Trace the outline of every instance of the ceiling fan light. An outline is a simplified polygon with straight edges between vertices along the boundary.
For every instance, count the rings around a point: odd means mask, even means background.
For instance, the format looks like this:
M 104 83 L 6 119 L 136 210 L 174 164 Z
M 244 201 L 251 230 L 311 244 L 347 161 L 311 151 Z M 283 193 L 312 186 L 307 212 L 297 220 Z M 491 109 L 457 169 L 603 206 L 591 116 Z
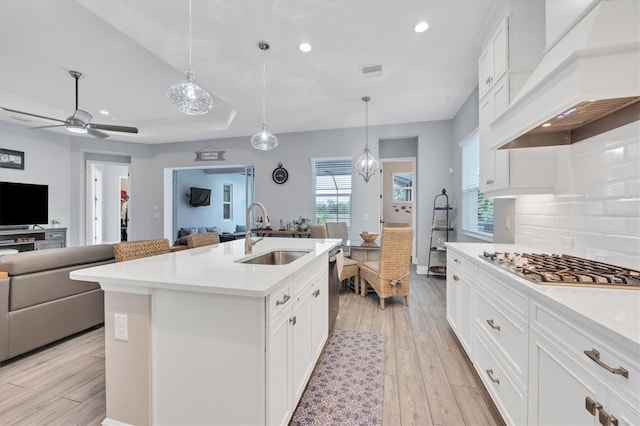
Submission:
M 251 141 L 252 146 L 256 149 L 265 151 L 273 149 L 278 146 L 278 139 L 266 129 L 266 123 L 263 122 L 261 131 L 252 136 Z
M 83 126 L 78 126 L 77 124 L 69 123 L 68 123 L 66 127 L 69 132 L 81 134 L 86 134 L 87 132 L 87 128 Z

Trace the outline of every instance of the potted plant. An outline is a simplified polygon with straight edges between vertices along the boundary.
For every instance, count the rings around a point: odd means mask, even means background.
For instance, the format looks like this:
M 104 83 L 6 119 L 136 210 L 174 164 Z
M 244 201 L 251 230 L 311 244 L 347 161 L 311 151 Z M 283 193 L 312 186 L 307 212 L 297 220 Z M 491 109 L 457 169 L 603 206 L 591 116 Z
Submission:
M 51 219 L 51 224 L 52 228 L 57 228 L 57 226 L 61 223 L 59 219 Z

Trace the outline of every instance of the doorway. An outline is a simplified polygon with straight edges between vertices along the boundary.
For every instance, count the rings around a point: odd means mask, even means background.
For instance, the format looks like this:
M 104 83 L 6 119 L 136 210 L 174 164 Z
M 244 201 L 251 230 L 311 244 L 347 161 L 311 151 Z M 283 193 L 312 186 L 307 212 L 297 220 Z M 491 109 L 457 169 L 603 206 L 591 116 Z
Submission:
M 88 154 L 86 160 L 86 172 L 85 241 L 85 245 L 94 245 L 106 243 L 116 243 L 122 241 L 123 236 L 127 236 L 129 232 L 129 212 L 131 194 L 129 190 L 130 186 L 129 178 L 130 174 L 130 157 L 123 157 L 121 161 L 106 161 L 98 159 L 99 155 L 92 156 Z

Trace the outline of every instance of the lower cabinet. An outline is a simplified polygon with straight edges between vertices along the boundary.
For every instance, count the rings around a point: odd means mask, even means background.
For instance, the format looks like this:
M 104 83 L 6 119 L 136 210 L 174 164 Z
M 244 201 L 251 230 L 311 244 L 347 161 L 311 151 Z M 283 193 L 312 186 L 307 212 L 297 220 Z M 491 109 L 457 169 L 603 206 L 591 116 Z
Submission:
M 468 257 L 449 246 L 446 298 L 447 318 L 492 399 L 507 424 L 556 425 L 640 425 L 640 355 L 637 350 L 618 343 L 616 339 L 580 321 L 556 303 L 545 303 L 544 296 L 501 273 L 482 260 Z
M 294 276 L 289 284 L 282 287 L 267 299 L 267 315 L 271 320 L 267 332 L 267 424 L 287 424 L 303 392 L 328 336 L 328 286 L 327 261 L 321 259 L 310 266 L 305 272 L 304 276 Z

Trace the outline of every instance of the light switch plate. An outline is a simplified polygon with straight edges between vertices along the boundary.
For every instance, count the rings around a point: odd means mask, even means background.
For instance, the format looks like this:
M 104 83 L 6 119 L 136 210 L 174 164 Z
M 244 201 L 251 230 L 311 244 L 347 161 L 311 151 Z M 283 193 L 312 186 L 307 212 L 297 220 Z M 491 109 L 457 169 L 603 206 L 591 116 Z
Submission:
M 128 341 L 128 316 L 124 314 L 114 314 L 114 338 L 117 340 Z

